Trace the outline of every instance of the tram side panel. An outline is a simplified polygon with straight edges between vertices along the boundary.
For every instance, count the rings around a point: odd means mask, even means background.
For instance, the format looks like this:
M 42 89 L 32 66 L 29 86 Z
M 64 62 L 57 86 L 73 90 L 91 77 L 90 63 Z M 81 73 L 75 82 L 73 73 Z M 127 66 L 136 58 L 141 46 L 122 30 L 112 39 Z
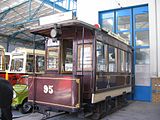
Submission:
M 5 78 L 6 76 L 4 71 L 0 71 L 0 77 Z
M 30 90 L 29 97 L 29 102 L 34 102 L 40 105 L 51 106 L 57 109 L 59 109 L 67 111 L 71 111 L 73 112 L 77 110 L 80 106 L 80 81 L 81 80 L 72 78 L 72 77 L 65 76 L 63 77 L 57 77 L 59 78 L 53 77 L 38 77 L 32 78 L 34 77 L 29 77 L 29 92 Z
M 96 72 L 95 92 L 93 93 L 92 94 L 92 103 L 97 103 L 105 100 L 107 96 L 108 97 L 115 97 L 123 95 L 125 93 L 130 93 L 131 91 L 131 71 L 127 70 L 122 72 L 120 66 L 121 68 L 120 55 L 120 51 L 122 50 L 126 56 L 128 52 L 129 54 L 130 59 L 127 60 L 131 60 L 132 49 L 127 45 L 120 41 L 119 41 L 113 37 L 108 35 L 109 34 L 103 34 L 103 32 L 96 31 L 96 37 L 97 41 L 106 46 L 107 46 L 107 67 L 108 69 L 106 70 L 102 70 L 104 69 L 97 71 Z M 116 57 L 117 57 L 115 61 L 116 61 L 117 66 L 116 67 L 116 71 L 109 71 L 110 67 L 109 69 L 109 57 L 112 57 L 110 56 L 109 55 L 109 46 L 112 46 L 112 48 L 116 49 L 115 52 Z M 131 61 L 130 62 L 129 67 L 128 65 L 127 69 L 131 68 Z M 98 62 L 98 59 L 97 60 Z M 103 69 L 103 66 L 102 67 Z M 112 69 L 112 66 L 111 67 Z
M 4 61 L 5 57 L 4 52 L 5 51 L 3 46 L 0 45 L 0 77 L 5 78 L 6 77 L 5 74 L 6 73 L 5 70 L 5 63 L 4 65 L 5 59 Z

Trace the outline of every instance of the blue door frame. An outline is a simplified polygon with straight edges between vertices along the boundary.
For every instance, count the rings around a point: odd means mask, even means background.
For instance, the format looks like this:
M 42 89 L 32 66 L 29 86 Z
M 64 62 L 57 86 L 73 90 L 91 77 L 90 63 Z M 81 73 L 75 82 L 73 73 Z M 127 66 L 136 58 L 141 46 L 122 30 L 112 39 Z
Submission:
M 99 14 L 99 24 L 102 25 L 102 15 L 105 14 L 113 12 L 114 14 L 114 31 L 112 32 L 119 33 L 126 32 L 130 32 L 131 37 L 130 38 L 130 44 L 133 46 L 134 50 L 134 63 L 133 68 L 135 74 L 136 57 L 136 49 L 139 48 L 143 49 L 148 48 L 150 47 L 148 46 L 136 46 L 136 32 L 141 31 L 145 31 L 150 29 L 148 28 L 140 29 L 136 29 L 135 24 L 136 23 L 135 19 L 135 15 L 140 14 L 146 13 L 147 12 L 148 14 L 148 5 L 146 4 L 144 5 L 130 7 L 119 9 L 108 10 L 104 11 L 100 11 Z M 135 85 L 134 88 L 134 98 L 133 98 L 134 100 L 147 101 L 151 101 L 152 92 L 151 85 L 149 86 L 143 86 Z M 118 28 L 118 17 L 121 16 L 130 16 L 130 30 L 124 31 L 119 31 Z

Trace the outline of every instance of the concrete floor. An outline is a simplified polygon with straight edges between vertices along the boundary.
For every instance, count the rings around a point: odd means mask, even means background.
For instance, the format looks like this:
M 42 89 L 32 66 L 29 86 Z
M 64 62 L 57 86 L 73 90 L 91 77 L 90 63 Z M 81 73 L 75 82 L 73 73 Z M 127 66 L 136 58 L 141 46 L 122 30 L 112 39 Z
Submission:
M 100 119 L 103 120 L 160 120 L 160 104 L 157 104 L 145 102 L 141 102 L 135 101 L 137 102 L 133 102 L 126 107 L 125 107 L 114 113 L 105 117 L 106 118 Z M 39 120 L 43 118 L 43 115 L 39 113 L 34 113 L 23 115 L 16 111 L 13 111 L 13 114 L 15 118 L 15 120 Z M 77 117 L 76 115 L 64 114 L 62 115 L 61 115 L 47 119 L 48 120 L 83 120 Z M 58 114 L 53 112 L 54 113 L 51 113 L 52 116 Z M 87 120 L 89 119 L 84 119 Z

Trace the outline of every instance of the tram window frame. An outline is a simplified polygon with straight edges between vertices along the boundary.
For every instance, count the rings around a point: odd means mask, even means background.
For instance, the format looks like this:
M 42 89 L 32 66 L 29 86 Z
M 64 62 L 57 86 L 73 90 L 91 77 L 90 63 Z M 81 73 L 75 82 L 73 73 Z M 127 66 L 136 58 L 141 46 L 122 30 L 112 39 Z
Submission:
M 3 70 L 3 52 L 4 51 L 0 50 L 0 70 Z
M 5 71 L 6 70 L 5 65 L 5 53 L 4 49 L 1 49 L 1 53 L 2 51 L 1 56 L 1 62 L 2 66 L 0 70 Z
M 59 56 L 60 46 L 51 46 L 53 47 L 48 47 L 47 50 L 47 61 L 46 65 L 47 63 L 46 68 L 48 70 L 54 70 L 58 71 L 59 69 L 59 62 L 58 62 L 60 57 Z M 56 49 L 57 49 L 58 53 L 57 51 L 57 60 L 58 58 L 56 68 L 49 68 L 49 62 L 48 64 L 49 60 L 49 51 L 53 50 Z
M 126 70 L 126 68 L 125 63 L 126 65 L 125 58 L 125 51 L 121 49 L 119 49 L 120 53 L 119 51 L 120 55 L 120 60 L 119 58 L 120 62 L 119 61 L 120 65 L 119 63 L 120 68 L 120 72 L 125 72 Z
M 27 55 L 26 64 L 26 72 L 33 72 L 35 68 L 34 63 L 34 55 L 33 54 L 29 54 Z M 28 58 L 31 57 L 30 59 Z M 31 60 L 31 61 L 30 62 L 30 60 Z
M 133 63 L 132 58 L 132 54 L 130 52 L 129 55 L 130 60 L 128 61 L 130 61 L 129 66 L 129 73 L 133 72 L 132 71 L 132 61 Z
M 44 72 L 45 70 L 45 66 L 44 68 L 45 64 L 45 56 L 41 55 L 36 55 L 35 59 L 36 57 L 36 72 Z M 39 58 L 42 58 L 42 60 L 39 60 Z M 41 62 L 41 66 L 40 64 Z M 40 62 L 39 63 L 39 61 L 40 61 Z
M 24 68 L 24 58 L 20 57 L 16 57 L 18 58 L 12 58 L 11 64 L 11 68 L 10 71 L 15 72 L 23 72 Z
M 117 55 L 118 50 L 119 49 L 111 45 L 108 45 L 108 65 L 109 69 L 108 67 L 108 72 L 117 72 L 118 70 L 118 60 L 117 62 L 118 59 L 118 55 L 117 57 L 118 53 Z M 115 67 L 113 66 L 114 67 L 112 71 L 111 68 L 113 68 L 109 66 L 112 64 L 109 64 L 113 62 L 112 60 L 111 62 L 110 58 L 109 52 L 110 53 L 109 51 L 110 47 L 114 48 L 115 58 L 114 63 L 115 65 Z
M 97 42 L 96 44 L 96 60 L 97 60 L 96 65 L 97 66 L 97 72 L 103 71 L 103 72 L 108 72 L 108 45 L 100 41 L 96 41 Z M 101 43 L 102 46 L 103 48 L 102 49 L 103 49 L 103 51 L 101 55 L 101 58 L 99 58 L 100 56 L 99 57 L 97 53 L 99 52 L 97 51 L 99 49 L 97 48 L 97 43 L 99 42 L 99 43 Z M 102 64 L 100 64 L 98 65 L 99 61 L 100 61 L 100 59 L 101 59 L 102 62 Z M 102 68 L 102 69 L 98 69 L 98 68 Z M 101 67 L 101 65 L 103 66 Z M 105 67 L 104 67 L 105 64 Z M 100 67 L 99 66 L 100 65 Z M 102 67 L 103 67 L 103 68 Z
M 126 52 L 126 65 L 125 69 L 126 67 L 126 72 L 129 72 L 130 74 L 131 70 L 131 64 L 132 60 L 131 55 L 129 52 Z
M 68 40 L 70 39 L 63 39 L 61 42 L 61 73 L 72 73 L 73 69 L 73 41 L 72 39 Z M 69 61 L 70 59 L 69 67 L 68 68 L 72 70 L 66 70 L 67 66 L 66 62 L 68 57 Z M 71 58 L 69 58 L 70 55 Z M 70 44 L 71 42 L 72 44 Z M 67 56 L 64 56 L 65 55 Z
M 93 59 L 93 45 L 90 43 L 85 43 L 84 45 L 84 49 L 86 48 L 87 47 L 91 48 L 90 49 L 90 56 L 89 54 L 90 58 L 90 63 L 89 66 L 91 67 L 84 67 L 84 61 L 85 61 L 83 57 L 83 60 L 83 70 L 86 71 L 92 71 Z M 80 52 L 80 48 L 82 51 L 83 45 L 84 44 L 78 44 L 77 48 L 78 48 L 77 62 L 77 69 L 78 71 L 82 71 L 82 64 L 80 64 L 80 61 L 81 61 L 80 58 L 81 57 Z M 87 51 L 84 50 L 84 52 L 85 53 L 89 52 L 86 50 Z M 88 55 L 86 54 L 85 54 L 83 55 Z

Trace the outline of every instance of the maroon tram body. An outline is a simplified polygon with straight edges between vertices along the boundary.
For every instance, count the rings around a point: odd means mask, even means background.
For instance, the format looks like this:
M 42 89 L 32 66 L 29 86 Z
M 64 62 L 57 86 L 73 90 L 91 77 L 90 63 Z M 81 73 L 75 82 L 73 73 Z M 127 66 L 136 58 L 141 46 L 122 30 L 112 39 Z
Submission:
M 39 106 L 43 106 L 49 110 L 54 109 L 68 111 L 72 112 L 88 109 L 92 108 L 93 112 L 97 111 L 101 111 L 101 107 L 102 108 L 110 103 L 103 102 L 108 100 L 108 98 L 113 99 L 120 96 L 124 96 L 124 94 L 131 93 L 131 85 L 132 73 L 131 69 L 132 59 L 132 48 L 128 45 L 121 41 L 120 41 L 118 37 L 110 33 L 97 28 L 91 25 L 78 20 L 67 20 L 58 23 L 46 26 L 41 26 L 31 31 L 33 34 L 47 37 L 46 42 L 45 74 L 43 75 L 29 76 L 29 101 Z M 55 31 L 59 34 L 54 35 Z M 104 108 L 108 109 L 107 107 Z
M 57 109 L 68 111 L 76 111 L 73 109 L 75 109 L 80 106 L 78 106 L 80 101 L 79 102 L 79 97 L 78 95 L 80 94 L 79 87 L 79 79 L 75 79 L 71 77 L 73 76 L 65 76 L 61 77 L 38 77 L 34 78 L 36 86 L 36 88 L 32 87 L 33 84 L 28 86 L 31 86 L 31 89 L 29 90 L 33 91 L 36 90 L 36 95 L 37 93 L 36 97 L 33 92 L 31 92 L 30 96 L 30 100 L 36 100 L 36 103 L 43 104 L 44 104 L 47 106 L 53 106 Z M 44 88 L 44 87 L 46 87 L 46 92 Z M 47 92 L 47 88 L 48 90 L 48 95 Z M 28 82 L 31 83 L 33 82 Z M 30 78 L 29 80 L 31 80 Z

